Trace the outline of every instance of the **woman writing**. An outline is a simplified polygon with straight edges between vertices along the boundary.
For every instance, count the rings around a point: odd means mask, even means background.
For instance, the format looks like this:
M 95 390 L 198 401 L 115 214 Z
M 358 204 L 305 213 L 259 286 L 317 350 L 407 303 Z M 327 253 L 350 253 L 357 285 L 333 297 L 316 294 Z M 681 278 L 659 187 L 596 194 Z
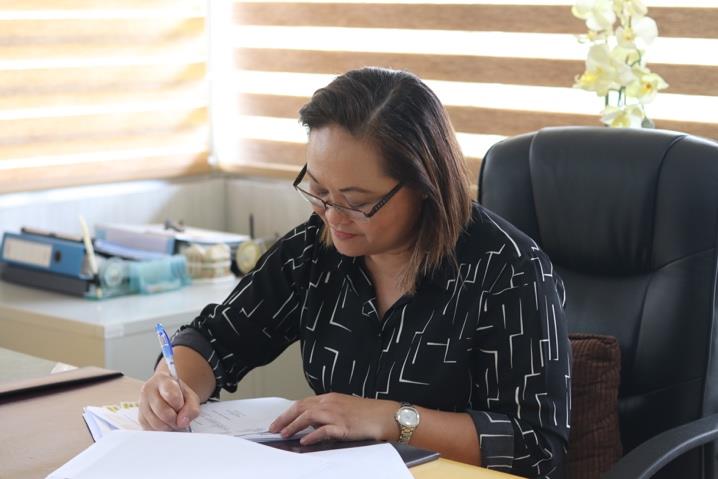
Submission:
M 305 377 L 317 395 L 297 401 L 272 423 L 271 430 L 288 436 L 311 425 L 316 429 L 301 440 L 306 444 L 328 439 L 350 440 L 369 439 L 406 442 L 440 452 L 444 457 L 526 476 L 561 477 L 569 427 L 570 354 L 563 309 L 563 286 L 546 255 L 526 235 L 471 200 L 469 176 L 444 107 L 426 85 L 410 73 L 366 67 L 346 73 L 318 91 L 300 111 L 300 120 L 309 130 L 306 163 L 293 185 L 315 211 L 309 219 L 279 240 L 221 304 L 210 304 L 173 338 L 182 391 L 161 362 L 141 393 L 140 421 L 147 429 L 168 430 L 185 428 L 198 413 L 200 404 L 223 388 L 231 391 L 251 369 L 271 362 L 294 341 L 300 340 Z

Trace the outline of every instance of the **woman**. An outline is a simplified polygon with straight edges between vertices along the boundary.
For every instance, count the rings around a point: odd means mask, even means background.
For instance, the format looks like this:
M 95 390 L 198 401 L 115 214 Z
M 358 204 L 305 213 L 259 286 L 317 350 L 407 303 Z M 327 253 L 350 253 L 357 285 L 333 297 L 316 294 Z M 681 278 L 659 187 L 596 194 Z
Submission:
M 305 377 L 317 395 L 296 402 L 272 424 L 271 430 L 287 437 L 311 424 L 316 430 L 301 440 L 305 444 L 327 439 L 371 439 L 406 442 L 440 452 L 444 457 L 528 476 L 561 477 L 569 426 L 569 348 L 563 310 L 563 287 L 546 256 L 531 239 L 497 216 L 471 201 L 469 177 L 446 112 L 433 92 L 415 76 L 405 72 L 366 68 L 345 73 L 318 91 L 300 111 L 300 120 L 309 130 L 306 163 L 293 185 L 315 210 L 309 220 L 279 240 L 222 304 L 210 304 L 173 338 L 182 390 L 169 376 L 163 362 L 142 389 L 140 419 L 146 429 L 183 429 L 198 413 L 199 404 L 223 388 L 232 391 L 240 379 L 253 368 L 271 362 L 291 343 L 300 339 Z

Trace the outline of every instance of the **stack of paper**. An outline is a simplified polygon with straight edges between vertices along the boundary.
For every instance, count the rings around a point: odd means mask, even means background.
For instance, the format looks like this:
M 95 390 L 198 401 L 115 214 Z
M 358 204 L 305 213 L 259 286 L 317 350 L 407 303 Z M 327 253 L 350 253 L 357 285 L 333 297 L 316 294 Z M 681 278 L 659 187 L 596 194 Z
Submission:
M 168 477 L 174 479 L 209 477 L 216 479 L 246 477 L 264 477 L 288 479 L 318 479 L 342 477 L 342 479 L 411 479 L 411 475 L 396 451 L 389 444 L 385 444 L 311 454 L 297 454 L 263 446 L 237 437 L 209 434 L 198 434 L 139 431 L 113 431 L 49 475 L 47 479 L 82 479 L 95 478 L 112 479 Z
M 287 399 L 274 397 L 223 401 L 203 404 L 200 408 L 200 415 L 191 423 L 192 431 L 198 433 L 209 433 L 236 436 L 259 442 L 264 442 L 284 439 L 280 435 L 268 432 L 269 425 L 293 403 Z M 121 403 L 113 406 L 89 406 L 84 409 L 83 415 L 95 442 L 112 430 L 143 430 L 138 420 L 138 403 Z M 294 436 L 299 437 L 308 433 L 312 430 L 308 428 Z

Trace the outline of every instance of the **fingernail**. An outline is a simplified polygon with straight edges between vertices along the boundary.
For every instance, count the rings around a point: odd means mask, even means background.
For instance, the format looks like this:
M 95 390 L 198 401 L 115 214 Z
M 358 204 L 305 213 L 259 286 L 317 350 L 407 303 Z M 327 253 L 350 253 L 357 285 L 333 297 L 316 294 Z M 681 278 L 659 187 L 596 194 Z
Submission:
M 189 418 L 186 416 L 181 416 L 178 421 L 178 425 L 181 427 L 187 427 L 189 423 Z

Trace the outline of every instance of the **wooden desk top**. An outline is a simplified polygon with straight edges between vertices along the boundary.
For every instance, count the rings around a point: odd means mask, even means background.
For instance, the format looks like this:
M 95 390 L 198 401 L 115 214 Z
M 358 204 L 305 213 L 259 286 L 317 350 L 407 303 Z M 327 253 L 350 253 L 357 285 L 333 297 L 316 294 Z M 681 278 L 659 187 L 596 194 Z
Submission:
M 0 445 L 0 476 L 4 479 L 23 479 L 31 477 L 44 477 L 92 444 L 92 439 L 82 418 L 82 410 L 84 406 L 116 403 L 125 400 L 136 400 L 142 382 L 126 377 L 122 377 L 81 386 L 61 388 L 49 394 L 30 395 L 7 399 L 0 398 Z M 440 459 L 410 469 L 416 479 L 452 478 L 461 479 L 507 479 L 513 476 L 444 459 Z

